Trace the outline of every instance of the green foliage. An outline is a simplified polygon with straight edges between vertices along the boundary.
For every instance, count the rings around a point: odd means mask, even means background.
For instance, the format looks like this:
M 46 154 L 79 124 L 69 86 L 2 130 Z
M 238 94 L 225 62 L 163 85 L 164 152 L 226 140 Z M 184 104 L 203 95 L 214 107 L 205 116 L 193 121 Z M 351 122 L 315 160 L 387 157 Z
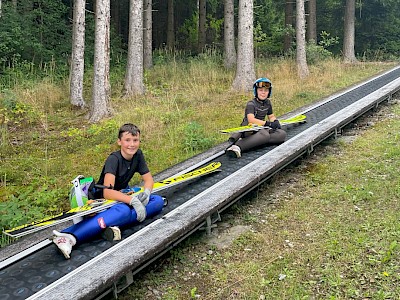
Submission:
M 198 32 L 198 23 L 199 17 L 197 12 L 190 16 L 192 17 L 186 19 L 182 25 L 178 28 L 177 32 L 176 41 L 177 47 L 190 50 L 191 51 L 196 52 L 197 50 Z
M 98 123 L 92 124 L 88 127 L 81 128 L 73 127 L 68 128 L 67 130 L 61 131 L 60 136 L 68 138 L 79 148 L 79 145 L 83 143 L 88 143 L 93 145 L 107 143 L 112 144 L 116 141 L 120 124 L 117 124 L 116 120 L 108 120 Z
M 397 241 L 392 241 L 390 245 L 388 250 L 385 253 L 383 258 L 382 259 L 382 263 L 386 263 L 390 261 L 393 257 L 395 253 L 394 253 L 397 249 L 398 248 L 398 244 Z
M 28 104 L 24 102 L 17 99 L 15 94 L 10 90 L 4 90 L 2 95 L 0 95 L 0 124 L 14 127 L 17 126 L 25 126 L 34 123 L 38 120 L 38 115 L 37 111 Z
M 218 67 L 222 65 L 223 60 L 223 56 L 219 49 L 215 47 L 207 47 L 204 51 L 197 56 L 189 58 L 188 61 L 194 64 L 198 64 L 199 63 L 205 66 L 212 68 Z
M 400 46 L 398 42 L 400 34 L 400 12 L 398 8 L 398 1 L 363 1 L 362 5 L 359 9 L 363 13 L 359 15 L 359 19 L 356 23 L 355 48 L 356 52 L 366 60 L 383 60 L 392 59 L 400 56 Z
M 306 53 L 307 61 L 310 65 L 314 65 L 322 61 L 332 57 L 332 53 L 325 49 L 321 46 L 320 45 L 316 45 L 314 41 L 312 41 L 306 44 Z
M 272 29 L 270 29 L 271 35 L 264 32 L 260 23 L 257 23 L 253 30 L 254 34 L 254 44 L 256 51 L 256 57 L 265 57 L 282 54 L 283 48 L 283 43 L 284 37 L 287 32 L 284 28 L 274 25 Z
M 68 68 L 71 49 L 72 35 L 72 23 L 69 18 L 69 7 L 64 4 L 62 0 L 43 0 L 36 1 L 32 8 L 32 3 L 28 1 L 19 3 L 17 11 L 12 7 L 11 2 L 6 2 L 2 10 L 2 20 L 0 23 L 0 62 L 4 66 L 11 66 L 15 69 L 26 69 L 21 67 L 27 62 L 36 68 L 35 72 L 48 68 L 53 68 L 56 64 L 59 72 L 61 64 Z M 85 29 L 85 61 L 87 65 L 92 65 L 94 56 L 94 30 L 95 24 L 93 14 L 86 14 Z M 110 61 L 112 65 L 118 65 L 124 62 L 125 51 L 123 47 L 121 39 L 112 27 L 110 30 Z M 37 75 L 46 76 L 42 72 Z M 5 72 L 11 72 L 6 69 Z
M 196 299 L 196 296 L 197 288 L 195 287 L 190 290 L 190 294 L 192 299 Z
M 13 62 L 18 61 L 21 57 L 21 53 L 23 48 L 24 30 L 21 25 L 20 19 L 18 15 L 11 9 L 10 4 L 5 3 L 2 9 L 2 13 L 0 25 L 0 63 L 7 65 L 13 64 Z
M 314 65 L 325 60 L 333 57 L 333 54 L 327 49 L 339 43 L 339 37 L 331 37 L 330 33 L 326 32 L 327 31 L 322 31 L 320 35 L 320 40 L 317 46 L 316 41 L 311 40 L 307 43 L 306 50 L 307 61 L 310 65 Z
M 257 24 L 254 28 L 253 30 L 255 46 L 258 43 L 265 41 L 267 37 L 267 34 L 262 31 L 261 25 L 258 21 Z
M 257 53 L 256 57 L 268 57 L 274 55 L 280 55 L 283 51 L 283 42 L 286 31 L 284 28 L 284 11 L 282 6 L 279 1 L 265 0 L 254 1 L 254 43 Z
M 174 262 L 184 262 L 186 259 L 185 253 L 180 249 L 179 248 L 175 248 L 170 251 L 171 259 Z
M 31 86 L 31 83 L 35 84 L 35 81 L 39 79 L 45 78 L 60 82 L 66 77 L 69 71 L 67 64 L 58 64 L 54 61 L 49 62 L 48 64 L 44 64 L 40 66 L 36 66 L 34 63 L 17 59 L 13 59 L 10 63 L 12 67 L 7 67 L 2 70 L 2 76 L 0 76 L 0 87 L 5 89 L 9 89 L 14 88 L 15 85 L 22 85 Z
M 208 13 L 207 18 L 207 19 L 209 23 L 208 27 L 209 29 L 208 38 L 208 42 L 210 42 L 213 44 L 220 44 L 221 42 L 221 38 L 223 35 L 224 24 L 224 20 L 215 18 L 213 15 L 209 14 Z
M 68 8 L 62 1 L 46 0 L 36 1 L 33 7 L 31 2 L 20 2 L 16 11 L 13 7 L 10 2 L 4 6 L 2 18 L 2 22 L 0 22 L 0 49 L 5 51 L 0 51 L 0 61 L 9 65 L 15 62 L 22 61 L 29 61 L 38 65 L 42 65 L 53 60 L 61 61 L 65 62 L 66 55 L 70 50 L 70 42 L 71 38 L 70 28 L 67 23 L 65 18 Z
M 61 189 L 55 187 L 55 180 L 51 178 L 47 178 L 42 176 L 28 186 L 21 189 L 13 194 L 9 195 L 6 202 L 0 202 L 0 228 L 10 228 L 44 218 L 49 215 L 60 213 L 68 204 L 68 195 Z
M 343 37 L 343 18 L 344 12 L 343 1 L 332 0 L 334 1 L 318 1 L 317 8 L 317 29 L 319 33 L 320 28 L 325 31 L 330 33 L 332 36 Z M 335 55 L 340 55 L 342 50 L 342 43 L 333 45 L 328 49 Z M 319 24 L 323 24 L 323 26 L 318 25 Z M 319 41 L 318 39 L 317 43 L 318 45 Z
M 320 41 L 317 43 L 325 49 L 329 49 L 328 48 L 333 46 L 339 44 L 339 38 L 337 37 L 333 37 L 329 32 L 323 31 L 322 31 L 320 35 Z
M 202 150 L 207 149 L 212 145 L 211 139 L 206 136 L 208 136 L 205 131 L 201 124 L 200 124 L 196 122 L 189 122 L 184 128 L 184 136 L 183 143 L 184 151 L 191 153 Z
M 253 30 L 254 46 L 256 50 L 256 57 L 258 57 L 258 51 L 259 45 L 263 45 L 261 44 L 267 39 L 267 35 L 262 30 L 260 23 L 257 23 Z

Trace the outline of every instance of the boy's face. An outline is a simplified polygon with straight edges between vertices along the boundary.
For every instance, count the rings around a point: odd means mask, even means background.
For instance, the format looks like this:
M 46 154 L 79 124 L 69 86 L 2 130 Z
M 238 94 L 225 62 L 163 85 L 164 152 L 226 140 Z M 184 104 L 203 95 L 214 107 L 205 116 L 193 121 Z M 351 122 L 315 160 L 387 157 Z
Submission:
M 257 95 L 258 99 L 263 100 L 264 100 L 268 97 L 269 93 L 269 88 L 263 87 L 259 88 L 257 88 Z
M 140 134 L 134 135 L 128 132 L 124 132 L 121 137 L 121 138 L 118 139 L 118 144 L 121 148 L 121 152 L 124 157 L 124 158 L 128 159 L 132 158 L 139 148 L 140 142 Z

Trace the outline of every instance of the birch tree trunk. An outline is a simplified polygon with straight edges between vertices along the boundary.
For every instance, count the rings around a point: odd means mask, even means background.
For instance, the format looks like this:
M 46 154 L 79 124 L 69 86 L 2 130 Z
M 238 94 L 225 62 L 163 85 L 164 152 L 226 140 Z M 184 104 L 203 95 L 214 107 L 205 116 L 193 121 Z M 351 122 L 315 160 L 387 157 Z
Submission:
M 237 90 L 249 91 L 252 89 L 255 78 L 254 53 L 253 28 L 253 0 L 239 0 L 238 39 L 238 50 L 236 71 L 236 75 L 232 87 Z
M 234 20 L 234 0 L 225 0 L 224 9 L 224 64 L 225 68 L 229 69 L 234 67 L 236 63 L 235 35 Z
M 143 70 L 143 0 L 130 0 L 129 21 L 128 53 L 127 66 L 124 89 L 124 93 L 126 97 L 130 97 L 134 95 L 140 95 L 144 94 Z
M 355 55 L 355 49 L 354 51 L 355 43 L 355 0 L 346 0 L 345 13 L 344 24 L 344 28 L 343 51 L 343 58 L 345 63 L 353 63 L 357 62 Z
M 167 49 L 173 50 L 175 47 L 175 38 L 174 19 L 174 0 L 168 0 L 168 8 L 167 27 Z
M 153 66 L 152 59 L 152 0 L 145 0 L 144 3 L 144 43 L 144 68 L 148 69 L 152 67 Z
M 309 76 L 309 71 L 306 58 L 306 53 L 305 30 L 305 15 L 304 0 L 296 0 L 296 59 L 299 79 L 304 79 Z
M 285 26 L 287 29 L 291 29 L 294 27 L 293 24 L 294 17 L 293 14 L 293 0 L 285 0 Z M 288 30 L 284 37 L 284 52 L 288 52 L 292 47 L 293 40 L 291 30 L 290 31 Z
M 84 63 L 85 39 L 85 0 L 75 0 L 73 10 L 73 25 L 72 48 L 71 56 L 70 85 L 70 101 L 71 105 L 78 107 L 82 107 L 86 106 L 83 96 Z
M 109 106 L 110 90 L 109 74 L 110 52 L 110 0 L 96 0 L 95 21 L 95 38 L 94 61 L 94 76 L 93 81 L 92 102 L 90 118 L 90 122 L 98 122 L 103 118 L 111 114 L 111 107 Z
M 199 3 L 199 14 L 198 41 L 198 53 L 200 53 L 204 51 L 206 43 L 206 0 L 200 0 Z
M 317 30 L 316 25 L 317 27 L 316 20 L 316 0 L 309 0 L 308 3 L 308 22 L 307 39 L 309 42 L 314 41 L 316 44 L 317 42 Z

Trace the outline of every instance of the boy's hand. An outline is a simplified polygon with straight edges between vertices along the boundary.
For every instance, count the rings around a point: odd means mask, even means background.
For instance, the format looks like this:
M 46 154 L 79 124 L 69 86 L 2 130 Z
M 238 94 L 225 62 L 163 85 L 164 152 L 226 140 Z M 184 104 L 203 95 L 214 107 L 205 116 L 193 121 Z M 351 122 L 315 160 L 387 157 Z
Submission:
M 149 189 L 145 189 L 144 192 L 139 193 L 137 196 L 137 197 L 144 206 L 146 206 L 147 205 L 149 201 L 150 193 L 151 193 Z
M 138 196 L 134 196 L 131 198 L 130 205 L 135 209 L 137 216 L 137 221 L 140 222 L 144 221 L 147 215 L 145 207 L 140 201 L 138 198 Z
M 276 119 L 269 125 L 272 129 L 277 130 L 275 129 L 280 129 L 281 127 L 280 123 L 278 119 Z

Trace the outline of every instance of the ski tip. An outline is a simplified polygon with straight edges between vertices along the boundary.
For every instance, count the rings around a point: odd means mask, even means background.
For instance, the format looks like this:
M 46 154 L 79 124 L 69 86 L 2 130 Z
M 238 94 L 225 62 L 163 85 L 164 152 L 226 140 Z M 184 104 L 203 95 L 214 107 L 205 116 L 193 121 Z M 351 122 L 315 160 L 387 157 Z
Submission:
M 217 168 L 218 166 L 218 168 L 223 164 L 221 162 L 217 161 L 218 162 L 213 162 L 212 165 Z

